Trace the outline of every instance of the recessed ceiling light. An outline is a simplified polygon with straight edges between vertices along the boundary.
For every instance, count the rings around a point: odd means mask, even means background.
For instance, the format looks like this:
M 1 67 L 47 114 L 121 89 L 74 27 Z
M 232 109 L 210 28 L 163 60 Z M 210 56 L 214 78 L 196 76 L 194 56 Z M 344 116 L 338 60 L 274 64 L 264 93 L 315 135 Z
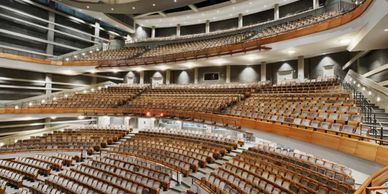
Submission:
M 89 7 L 91 6 L 86 6 L 87 9 L 91 8 Z
M 222 65 L 227 63 L 230 62 L 222 58 L 218 58 L 220 59 L 215 59 L 211 61 L 210 62 L 217 65 Z
M 385 31 L 383 32 L 388 32 L 388 28 L 387 28 L 383 30 Z
M 137 9 L 135 8 L 137 7 L 132 7 L 133 10 Z
M 155 7 L 157 5 L 154 3 L 151 5 Z
M 112 12 L 114 9 L 115 8 L 111 8 Z
M 297 52 L 294 50 L 288 50 L 288 52 L 287 50 L 288 54 L 293 54 Z
M 340 42 L 342 44 L 346 44 L 350 43 L 351 40 L 349 39 L 341 39 Z

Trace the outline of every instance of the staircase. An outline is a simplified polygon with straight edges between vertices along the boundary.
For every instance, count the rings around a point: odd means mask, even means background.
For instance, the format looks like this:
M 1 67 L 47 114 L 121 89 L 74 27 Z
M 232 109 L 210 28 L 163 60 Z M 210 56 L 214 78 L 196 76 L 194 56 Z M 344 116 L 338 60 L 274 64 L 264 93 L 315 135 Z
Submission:
M 374 126 L 377 130 L 381 130 L 382 127 L 383 131 L 383 139 L 388 140 L 388 114 L 385 110 L 380 108 L 373 104 L 371 104 L 371 107 L 376 120 L 376 123 L 372 122 L 373 123 L 364 123 L 372 127 L 373 127 L 374 123 L 376 126 Z
M 349 83 L 342 83 L 343 88 L 351 93 L 356 104 L 361 109 L 362 121 L 362 125 L 366 127 L 370 128 L 370 130 L 369 135 L 375 138 L 380 139 L 388 140 L 388 114 L 385 110 L 370 102 L 365 96 Z M 376 142 L 378 143 L 385 144 L 384 142 Z

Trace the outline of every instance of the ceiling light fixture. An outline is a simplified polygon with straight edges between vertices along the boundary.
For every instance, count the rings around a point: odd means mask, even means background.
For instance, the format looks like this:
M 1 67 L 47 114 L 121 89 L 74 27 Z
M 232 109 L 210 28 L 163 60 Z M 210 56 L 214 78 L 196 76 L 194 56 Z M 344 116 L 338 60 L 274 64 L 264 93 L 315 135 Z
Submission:
M 226 60 L 222 58 L 218 58 L 220 59 L 215 59 L 210 62 L 217 65 L 223 65 L 229 62 L 229 61 Z
M 340 42 L 340 44 L 349 44 L 351 40 L 349 39 L 341 39 Z
M 294 50 L 288 50 L 288 52 L 287 50 L 288 54 L 293 54 L 297 52 Z
M 388 28 L 387 28 L 383 30 L 385 31 L 383 32 L 388 32 Z

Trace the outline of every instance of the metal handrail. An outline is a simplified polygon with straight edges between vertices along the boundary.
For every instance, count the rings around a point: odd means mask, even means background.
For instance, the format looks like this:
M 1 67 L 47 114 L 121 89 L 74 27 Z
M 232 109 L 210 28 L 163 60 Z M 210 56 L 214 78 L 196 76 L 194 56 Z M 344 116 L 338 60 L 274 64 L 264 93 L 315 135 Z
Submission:
M 363 119 L 362 120 L 366 122 L 373 127 L 370 128 L 374 138 L 384 139 L 384 129 L 382 123 L 376 119 L 376 113 L 371 103 L 364 96 L 361 92 L 357 91 L 358 90 L 349 83 L 343 81 L 342 85 L 345 89 L 351 92 L 354 100 L 356 101 L 356 105 L 361 108 L 361 114 L 363 115 Z M 379 143 L 380 145 L 384 142 L 380 141 Z M 377 127 L 378 125 L 379 129 Z M 377 133 L 380 132 L 380 134 Z
M 84 87 L 74 88 L 76 89 L 63 90 L 63 91 L 50 94 L 43 95 L 37 96 L 32 97 L 14 101 L 3 104 L 0 105 L 0 107 L 5 108 L 15 108 L 17 109 L 25 107 L 30 107 L 37 104 L 44 102 L 48 102 L 51 100 L 57 99 L 75 94 L 81 91 L 85 91 L 93 89 L 96 89 L 115 84 L 115 83 L 110 81 L 106 81 L 98 84 L 91 85 Z

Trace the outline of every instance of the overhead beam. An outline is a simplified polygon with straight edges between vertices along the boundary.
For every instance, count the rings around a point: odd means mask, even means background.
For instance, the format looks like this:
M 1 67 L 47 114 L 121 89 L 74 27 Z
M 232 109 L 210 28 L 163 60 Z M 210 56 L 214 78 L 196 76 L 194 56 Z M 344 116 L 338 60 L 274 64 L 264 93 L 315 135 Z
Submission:
M 168 16 L 162 11 L 159 11 L 158 14 L 164 17 Z
M 367 51 L 363 51 L 359 53 L 356 55 L 351 59 L 343 66 L 342 70 L 345 70 L 350 67 L 353 63 L 359 59 L 359 58 L 364 56 L 370 52 L 368 49 Z
M 198 12 L 198 9 L 195 5 L 191 4 L 189 6 L 194 12 Z
M 159 12 L 148 12 L 150 13 L 146 13 L 138 15 L 133 18 L 137 19 L 141 18 L 154 14 Z
M 65 48 L 71 49 L 74 50 L 81 50 L 81 48 L 74 47 L 72 46 L 66 45 L 52 41 L 50 41 L 38 38 L 23 34 L 7 30 L 1 29 L 0 28 L 0 33 L 2 33 L 18 37 L 35 41 L 44 43 L 51 44 Z

